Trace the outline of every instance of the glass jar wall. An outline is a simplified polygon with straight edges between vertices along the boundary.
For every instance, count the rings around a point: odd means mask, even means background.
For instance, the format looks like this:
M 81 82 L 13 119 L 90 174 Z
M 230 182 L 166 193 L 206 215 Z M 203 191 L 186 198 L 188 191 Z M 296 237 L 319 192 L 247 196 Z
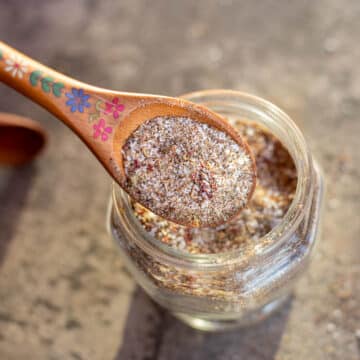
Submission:
M 306 267 L 317 236 L 320 215 L 323 186 L 321 172 L 311 156 L 301 132 L 287 115 L 274 105 L 262 99 L 247 94 L 231 91 L 217 90 L 192 93 L 183 97 L 188 100 L 204 105 L 221 114 L 232 123 L 237 119 L 244 119 L 258 124 L 276 137 L 288 151 L 296 165 L 297 179 L 296 190 L 291 205 L 282 220 L 268 233 L 256 241 L 256 245 L 250 241 L 246 246 L 235 250 L 213 254 L 192 254 L 171 247 L 151 236 L 144 228 L 135 216 L 128 197 L 122 189 L 114 183 L 108 219 L 109 230 L 119 247 L 123 260 L 136 281 L 154 300 L 193 327 L 205 330 L 216 330 L 247 325 L 262 319 L 279 307 L 290 294 L 297 280 Z

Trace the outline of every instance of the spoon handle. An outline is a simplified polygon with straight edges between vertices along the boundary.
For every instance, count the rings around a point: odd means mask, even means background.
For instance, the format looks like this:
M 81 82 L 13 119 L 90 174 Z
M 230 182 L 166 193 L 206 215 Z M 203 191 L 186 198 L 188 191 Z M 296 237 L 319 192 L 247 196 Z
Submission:
M 0 41 L 0 81 L 13 88 L 49 111 L 73 130 L 88 146 L 98 158 L 109 172 L 113 172 L 112 168 L 112 138 L 114 134 L 114 130 L 125 110 L 129 111 L 131 103 L 124 104 L 115 93 L 80 82 L 57 72 L 39 63 Z
M 67 113 L 68 107 L 64 101 L 68 89 L 75 88 L 83 88 L 89 86 L 65 76 L 39 63 L 0 41 L 0 80 L 48 110 L 58 117 L 68 125 L 72 125 Z

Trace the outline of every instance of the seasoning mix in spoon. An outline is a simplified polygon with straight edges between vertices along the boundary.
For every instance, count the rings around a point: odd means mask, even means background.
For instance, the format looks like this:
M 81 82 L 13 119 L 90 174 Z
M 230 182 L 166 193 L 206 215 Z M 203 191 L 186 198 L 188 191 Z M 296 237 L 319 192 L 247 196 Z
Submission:
M 246 146 L 242 146 L 227 134 L 206 124 L 195 121 L 187 117 L 169 117 L 157 117 L 141 125 L 130 137 L 123 148 L 124 164 L 127 179 L 124 187 L 132 197 L 161 216 L 178 223 L 196 227 L 214 226 L 226 222 L 237 214 L 247 203 L 254 189 L 255 182 L 254 171 L 254 162 Z

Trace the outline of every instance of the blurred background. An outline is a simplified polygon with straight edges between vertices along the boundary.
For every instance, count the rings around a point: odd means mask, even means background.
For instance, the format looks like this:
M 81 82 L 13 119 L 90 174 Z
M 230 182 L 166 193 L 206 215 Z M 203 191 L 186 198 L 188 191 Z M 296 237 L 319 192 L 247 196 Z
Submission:
M 0 36 L 3 41 L 47 65 L 81 80 L 98 86 L 120 90 L 176 96 L 195 90 L 218 88 L 246 91 L 268 99 L 284 109 L 300 127 L 326 174 L 327 190 L 322 236 L 309 271 L 298 285 L 294 299 L 279 313 L 258 326 L 225 334 L 204 334 L 187 328 L 154 304 L 138 289 L 123 267 L 115 246 L 108 237 L 105 228 L 105 217 L 111 182 L 99 163 L 69 130 L 45 111 L 0 83 L 0 112 L 12 112 L 38 119 L 51 135 L 48 147 L 35 164 L 14 169 L 0 169 L 0 358 L 9 360 L 22 359 L 95 359 L 146 360 L 325 359 L 354 360 L 360 358 L 360 246 L 358 242 L 360 205 L 359 175 L 360 95 L 360 1 L 354 0 L 285 1 L 217 0 L 179 1 L 165 0 L 77 1 L 0 0 Z

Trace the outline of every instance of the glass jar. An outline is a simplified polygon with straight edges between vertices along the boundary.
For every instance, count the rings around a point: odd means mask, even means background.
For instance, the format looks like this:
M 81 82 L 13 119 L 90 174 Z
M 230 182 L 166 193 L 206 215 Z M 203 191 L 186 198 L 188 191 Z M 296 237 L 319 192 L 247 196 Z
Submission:
M 298 178 L 295 195 L 290 207 L 281 222 L 261 239 L 251 253 L 239 249 L 227 252 L 212 254 L 191 254 L 172 248 L 149 235 L 134 216 L 128 196 L 118 185 L 114 184 L 108 217 L 108 229 L 119 246 L 124 262 L 136 281 L 154 300 L 190 326 L 204 330 L 218 330 L 251 324 L 264 318 L 278 308 L 287 299 L 300 275 L 306 268 L 318 233 L 323 187 L 322 175 L 311 155 L 302 134 L 290 118 L 281 110 L 271 103 L 257 97 L 234 91 L 214 90 L 192 93 L 184 96 L 185 99 L 204 105 L 226 117 L 231 122 L 236 119 L 246 119 L 262 125 L 280 141 L 289 152 L 293 159 L 296 167 Z

